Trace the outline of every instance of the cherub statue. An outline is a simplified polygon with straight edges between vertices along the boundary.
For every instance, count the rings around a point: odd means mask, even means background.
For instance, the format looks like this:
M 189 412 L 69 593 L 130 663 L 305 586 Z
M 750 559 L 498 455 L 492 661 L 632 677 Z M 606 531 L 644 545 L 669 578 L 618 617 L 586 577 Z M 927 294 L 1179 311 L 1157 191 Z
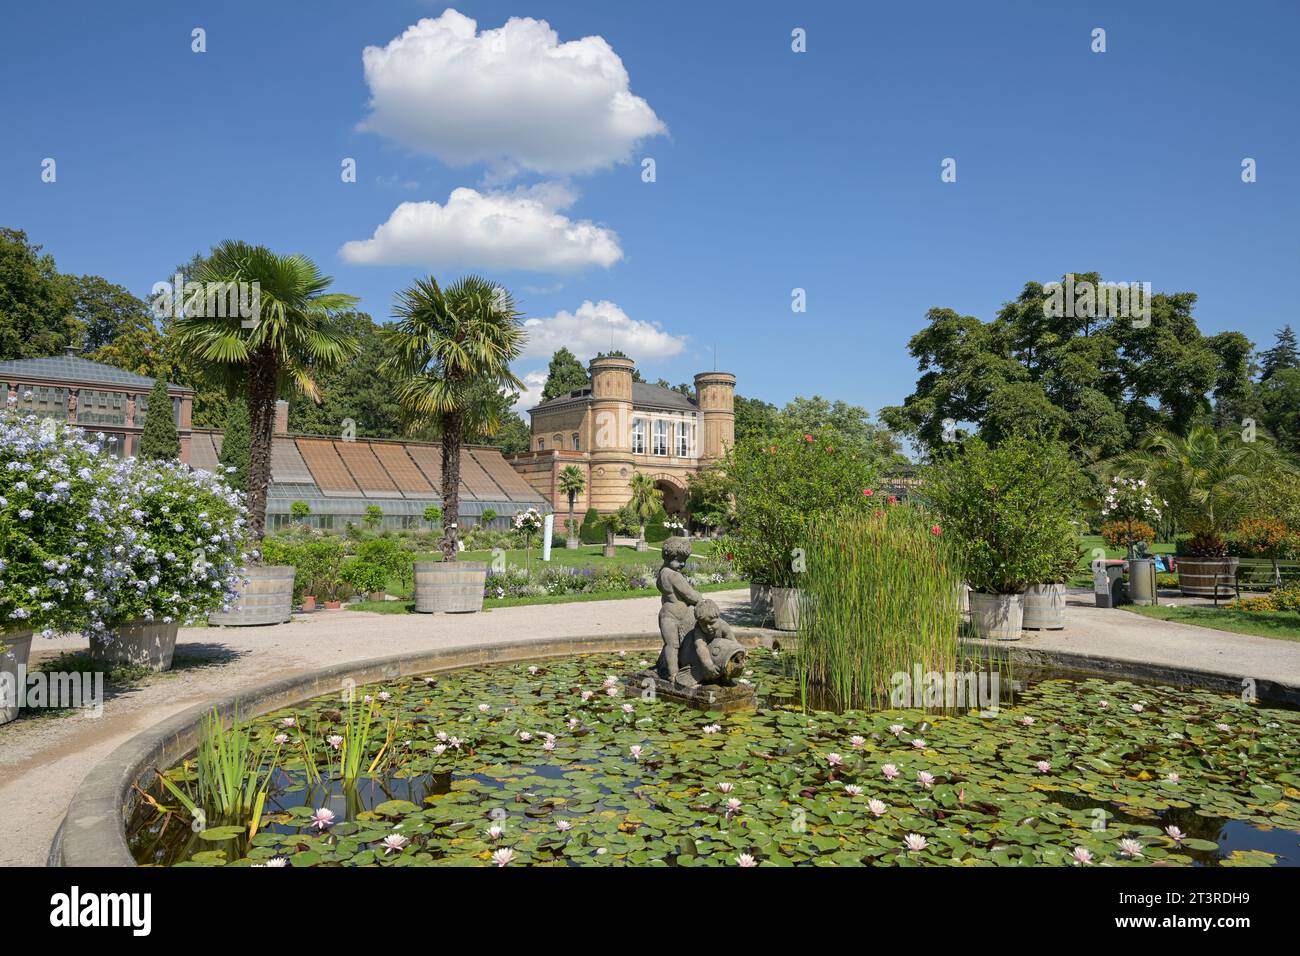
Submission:
M 679 650 L 684 636 L 696 623 L 691 609 L 703 599 L 702 595 L 691 586 L 682 571 L 691 554 L 691 544 L 688 538 L 674 536 L 667 539 L 662 546 L 663 563 L 656 576 L 656 585 L 661 594 L 661 605 L 658 622 L 663 645 L 655 670 L 666 680 L 673 680 L 679 669 Z
M 694 687 L 700 684 L 730 685 L 742 673 L 747 654 L 742 645 L 737 641 L 729 624 L 721 618 L 718 606 L 711 600 L 702 599 L 694 609 L 695 625 L 682 639 L 679 652 L 679 668 L 673 678 L 675 684 L 685 687 Z

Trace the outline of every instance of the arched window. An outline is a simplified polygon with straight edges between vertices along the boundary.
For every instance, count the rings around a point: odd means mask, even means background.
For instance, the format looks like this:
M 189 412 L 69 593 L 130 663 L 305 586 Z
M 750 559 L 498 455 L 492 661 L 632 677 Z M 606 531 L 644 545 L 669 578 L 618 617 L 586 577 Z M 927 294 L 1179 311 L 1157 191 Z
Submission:
M 572 446 L 573 450 L 581 450 L 580 435 L 578 432 L 572 432 Z

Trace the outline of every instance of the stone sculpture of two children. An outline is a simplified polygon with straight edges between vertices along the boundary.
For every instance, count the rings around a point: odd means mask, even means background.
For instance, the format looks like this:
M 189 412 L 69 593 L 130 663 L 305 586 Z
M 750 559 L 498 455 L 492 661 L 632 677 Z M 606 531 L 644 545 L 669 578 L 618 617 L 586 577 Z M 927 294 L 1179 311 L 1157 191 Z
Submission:
M 655 667 L 658 676 L 678 687 L 693 688 L 702 684 L 729 685 L 743 672 L 746 652 L 736 639 L 730 626 L 721 619 L 717 605 L 704 597 L 690 584 L 682 570 L 691 555 L 691 542 L 684 537 L 672 537 L 666 540 L 662 549 L 663 563 L 656 576 L 656 584 L 661 594 L 661 608 L 658 619 L 663 646 Z

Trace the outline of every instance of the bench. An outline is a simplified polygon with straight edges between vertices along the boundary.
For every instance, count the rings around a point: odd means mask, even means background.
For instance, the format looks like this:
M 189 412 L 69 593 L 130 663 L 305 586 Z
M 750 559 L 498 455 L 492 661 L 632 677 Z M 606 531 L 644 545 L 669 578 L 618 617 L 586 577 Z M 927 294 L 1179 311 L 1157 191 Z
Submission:
M 1235 594 L 1235 599 L 1240 600 L 1242 591 L 1272 591 L 1280 587 L 1300 580 L 1300 561 L 1274 561 L 1267 559 L 1241 559 L 1233 573 L 1215 575 L 1214 602 L 1218 606 L 1221 585 L 1228 593 Z

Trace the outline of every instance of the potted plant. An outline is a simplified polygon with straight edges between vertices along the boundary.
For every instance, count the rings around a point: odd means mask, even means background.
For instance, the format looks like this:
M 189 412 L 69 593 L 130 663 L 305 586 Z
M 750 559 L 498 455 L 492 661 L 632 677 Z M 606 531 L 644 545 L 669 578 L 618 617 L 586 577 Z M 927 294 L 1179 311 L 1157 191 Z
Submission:
M 361 556 L 355 556 L 343 561 L 340 571 L 341 580 L 350 587 L 359 595 L 365 595 L 369 600 L 376 601 L 382 600 L 386 597 L 385 590 L 388 578 L 388 570 L 383 565 L 372 562 Z
M 242 496 L 216 475 L 178 463 L 127 459 L 116 466 L 125 478 L 118 508 L 131 516 L 131 530 L 115 543 L 103 562 L 106 573 L 101 577 L 87 627 L 92 661 L 107 666 L 124 664 L 143 665 L 155 671 L 170 669 L 179 626 L 227 605 L 239 595 L 239 566 L 249 558 L 243 551 L 248 521 Z
M 1230 534 L 1246 516 L 1252 502 L 1264 487 L 1291 471 L 1270 441 L 1259 435 L 1254 441 L 1243 441 L 1236 432 L 1218 432 L 1207 424 L 1193 427 L 1185 437 L 1160 430 L 1147 435 L 1136 450 L 1120 458 L 1117 463 L 1120 473 L 1146 481 L 1153 495 L 1167 503 L 1176 522 L 1189 533 L 1177 539 L 1176 565 L 1181 593 L 1190 596 L 1212 596 L 1235 577 L 1238 559 L 1230 553 Z
M 15 719 L 26 696 L 26 669 L 33 635 L 52 636 L 62 632 L 83 630 L 90 620 L 90 605 L 97 601 L 104 557 L 130 528 L 130 516 L 118 510 L 117 502 L 125 493 L 126 477 L 109 457 L 100 453 L 100 446 L 66 424 L 19 415 L 12 408 L 0 410 L 0 725 Z
M 586 481 L 580 469 L 575 465 L 566 465 L 559 473 L 557 486 L 560 492 L 566 496 L 568 507 L 568 516 L 565 526 L 566 530 L 565 547 L 569 550 L 577 550 L 580 546 L 580 542 L 577 525 L 574 518 L 574 510 L 577 497 L 585 491 Z
M 651 519 L 662 504 L 663 492 L 658 488 L 654 477 L 645 473 L 635 472 L 628 483 L 631 494 L 628 507 L 635 516 L 638 536 L 636 547 L 637 551 L 647 551 L 646 535 L 645 530 L 647 521 Z
M 443 289 L 433 277 L 418 280 L 399 295 L 395 322 L 385 333 L 394 353 L 384 366 L 400 375 L 395 394 L 410 425 L 435 424 L 441 439 L 441 493 L 445 515 L 441 562 L 418 562 L 415 566 L 416 611 L 470 612 L 482 610 L 487 570 L 486 562 L 457 562 L 461 449 L 467 433 L 491 436 L 500 428 L 500 389 L 522 390 L 523 385 L 509 366 L 521 354 L 525 335 L 510 292 L 477 276 L 466 276 Z
M 806 567 L 804 555 L 810 525 L 823 515 L 845 506 L 877 508 L 873 484 L 878 472 L 874 461 L 862 450 L 840 442 L 835 431 L 827 428 L 815 433 L 787 432 L 774 437 L 753 437 L 737 442 L 724 466 L 735 501 L 734 531 L 741 544 L 735 555 L 761 606 L 769 599 L 776 628 L 796 631 L 799 617 L 799 580 Z
M 524 563 L 526 569 L 529 564 L 529 555 L 532 536 L 536 534 L 542 529 L 544 522 L 543 516 L 535 508 L 531 507 L 523 511 L 517 512 L 512 519 L 513 526 L 517 534 L 521 536 L 524 546 L 525 558 Z
M 1063 444 L 1041 436 L 1012 436 L 994 448 L 979 438 L 971 438 L 938 455 L 920 479 L 923 499 L 939 518 L 934 531 L 951 537 L 968 585 L 972 627 L 979 638 L 1018 640 L 1023 626 L 1024 596 L 1028 589 L 1065 573 L 1064 541 L 1073 549 L 1080 475 Z

